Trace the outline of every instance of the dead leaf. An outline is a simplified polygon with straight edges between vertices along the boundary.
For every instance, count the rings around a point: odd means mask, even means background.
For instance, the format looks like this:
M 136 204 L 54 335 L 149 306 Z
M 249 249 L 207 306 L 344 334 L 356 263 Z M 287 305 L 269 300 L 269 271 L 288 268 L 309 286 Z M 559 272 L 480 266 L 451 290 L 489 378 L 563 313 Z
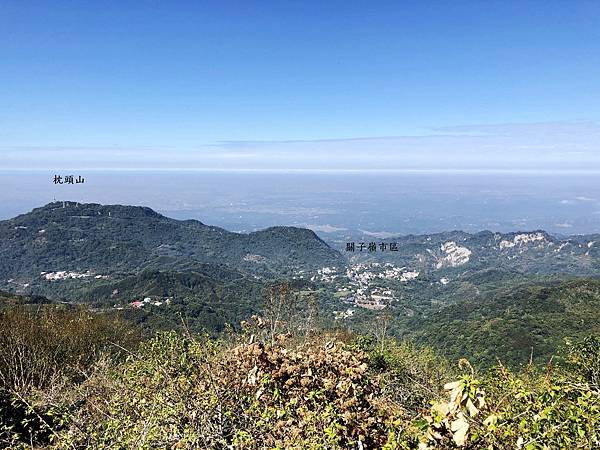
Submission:
M 451 423 L 451 430 L 453 433 L 453 439 L 457 446 L 464 446 L 466 442 L 469 424 L 462 416 L 457 419 Z

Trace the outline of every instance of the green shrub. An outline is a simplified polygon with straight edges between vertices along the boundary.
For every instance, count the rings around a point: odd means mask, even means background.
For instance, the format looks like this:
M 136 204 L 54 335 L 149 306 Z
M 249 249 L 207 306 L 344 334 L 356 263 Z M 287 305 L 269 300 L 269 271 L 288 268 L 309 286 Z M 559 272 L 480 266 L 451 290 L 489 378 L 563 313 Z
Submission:
M 530 366 L 521 372 L 513 372 L 503 366 L 479 374 L 465 359 L 455 369 L 431 351 L 405 342 L 311 332 L 298 337 L 273 333 L 267 322 L 256 319 L 256 330 L 247 324 L 245 334 L 235 334 L 224 340 L 167 332 L 158 334 L 133 350 L 112 354 L 107 349 L 122 349 L 126 343 L 113 343 L 113 339 L 134 339 L 131 330 L 113 318 L 83 311 L 50 310 L 38 315 L 16 310 L 3 317 L 1 336 L 14 347 L 0 350 L 10 367 L 3 366 L 3 387 L 0 391 L 1 444 L 13 448 L 46 445 L 50 448 L 145 449 L 164 448 L 241 449 L 495 449 L 600 449 L 600 391 L 597 383 L 598 339 L 593 336 L 569 347 L 567 365 L 558 368 L 549 366 L 542 370 Z
M 579 342 L 570 345 L 568 351 L 568 361 L 573 371 L 581 376 L 586 380 L 600 389 L 600 338 L 593 336 L 589 336 Z
M 356 447 L 360 441 L 367 449 L 382 445 L 387 435 L 377 384 L 369 377 L 364 355 L 349 351 L 341 344 L 310 345 L 300 348 L 287 348 L 280 338 L 274 345 L 258 343 L 242 344 L 228 349 L 211 340 L 200 341 L 180 337 L 173 332 L 160 335 L 143 345 L 138 354 L 130 357 L 122 369 L 114 373 L 111 383 L 111 393 L 107 401 L 88 406 L 86 410 L 102 411 L 91 422 L 87 416 L 70 435 L 71 443 L 99 448 L 114 446 L 121 448 L 191 448 L 343 448 Z
M 514 374 L 499 365 L 496 371 L 476 379 L 472 374 L 464 375 L 454 382 L 446 384 L 449 399 L 433 402 L 429 411 L 423 413 L 423 417 L 413 421 L 412 432 L 419 436 L 419 449 L 455 448 L 490 449 L 521 448 L 529 450 L 540 449 L 583 449 L 600 448 L 600 392 L 588 383 L 568 373 L 530 373 Z
M 139 332 L 128 323 L 113 315 L 93 313 L 88 310 L 45 306 L 35 309 L 16 307 L 0 310 L 0 445 L 16 446 L 20 442 L 42 444 L 56 438 L 56 431 L 62 427 L 79 401 L 75 388 L 80 383 L 88 378 L 90 372 L 101 357 L 121 353 L 124 346 L 133 346 L 140 338 Z

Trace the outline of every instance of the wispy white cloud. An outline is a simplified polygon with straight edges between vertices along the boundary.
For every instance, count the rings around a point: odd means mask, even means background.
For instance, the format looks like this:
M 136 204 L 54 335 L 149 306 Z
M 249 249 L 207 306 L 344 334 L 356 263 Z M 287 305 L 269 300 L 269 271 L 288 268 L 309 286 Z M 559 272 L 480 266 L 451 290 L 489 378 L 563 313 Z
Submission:
M 546 123 L 471 125 L 433 128 L 420 134 L 311 140 L 241 141 L 225 141 L 188 148 L 156 147 L 149 145 L 132 148 L 121 148 L 117 146 L 97 147 L 58 146 L 36 147 L 0 147 L 2 158 L 1 168 L 35 168 L 42 169 L 69 168 L 143 169 L 160 168 L 164 169 L 273 170 L 409 170 L 419 171 L 428 170 L 547 171 L 589 171 L 600 170 L 600 122 L 548 122 Z

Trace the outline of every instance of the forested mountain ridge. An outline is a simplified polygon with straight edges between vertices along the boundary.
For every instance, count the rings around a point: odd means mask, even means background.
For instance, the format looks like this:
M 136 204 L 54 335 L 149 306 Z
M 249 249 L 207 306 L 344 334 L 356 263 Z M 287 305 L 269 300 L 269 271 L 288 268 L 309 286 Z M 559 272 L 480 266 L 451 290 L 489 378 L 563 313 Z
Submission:
M 562 273 L 578 275 L 595 275 L 600 269 L 600 235 L 585 235 L 559 238 L 542 231 L 503 233 L 484 231 L 472 234 L 460 231 L 421 235 L 409 235 L 383 240 L 387 245 L 387 251 L 341 252 L 335 251 L 312 231 L 301 228 L 277 226 L 246 234 L 235 233 L 194 220 L 176 220 L 163 216 L 147 207 L 54 202 L 9 220 L 0 221 L 0 283 L 12 278 L 22 280 L 24 284 L 40 275 L 62 271 L 98 276 L 117 273 L 126 274 L 156 269 L 185 271 L 199 263 L 222 264 L 243 272 L 267 277 L 295 275 L 325 267 L 342 267 L 356 260 L 374 259 L 407 266 L 422 272 L 457 275 L 467 270 L 500 269 L 531 274 L 545 274 Z M 391 242 L 397 243 L 396 251 L 390 251 Z
M 399 236 L 378 241 L 377 251 L 346 252 L 354 260 L 378 260 L 411 267 L 420 271 L 442 273 L 457 274 L 467 270 L 476 270 L 493 268 L 532 274 L 546 274 L 565 273 L 579 275 L 596 275 L 600 270 L 600 235 L 596 234 L 561 237 L 554 236 L 542 230 L 502 233 L 485 230 L 477 233 L 468 233 L 461 231 L 454 231 L 432 234 Z M 365 244 L 375 238 L 363 236 Z M 391 244 L 395 244 L 395 251 L 390 251 Z M 385 244 L 385 250 L 381 250 L 381 243 Z
M 148 268 L 177 269 L 198 263 L 225 264 L 242 271 L 268 276 L 344 263 L 344 258 L 309 230 L 292 227 L 274 227 L 247 234 L 235 233 L 194 220 L 181 221 L 165 217 L 146 207 L 55 202 L 17 217 L 0 222 L 0 279 L 39 277 L 42 272 L 46 274 L 62 271 L 99 276 L 115 273 L 138 272 Z

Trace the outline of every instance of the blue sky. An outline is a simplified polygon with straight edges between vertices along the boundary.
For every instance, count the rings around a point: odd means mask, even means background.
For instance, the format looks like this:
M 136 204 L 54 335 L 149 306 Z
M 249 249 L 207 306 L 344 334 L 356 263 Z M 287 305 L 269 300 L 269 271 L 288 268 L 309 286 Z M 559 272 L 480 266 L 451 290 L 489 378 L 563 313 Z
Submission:
M 359 169 L 525 169 L 600 169 L 600 1 L 423 1 L 419 2 L 305 1 L 135 1 L 101 2 L 4 0 L 0 5 L 0 168 L 79 168 Z

